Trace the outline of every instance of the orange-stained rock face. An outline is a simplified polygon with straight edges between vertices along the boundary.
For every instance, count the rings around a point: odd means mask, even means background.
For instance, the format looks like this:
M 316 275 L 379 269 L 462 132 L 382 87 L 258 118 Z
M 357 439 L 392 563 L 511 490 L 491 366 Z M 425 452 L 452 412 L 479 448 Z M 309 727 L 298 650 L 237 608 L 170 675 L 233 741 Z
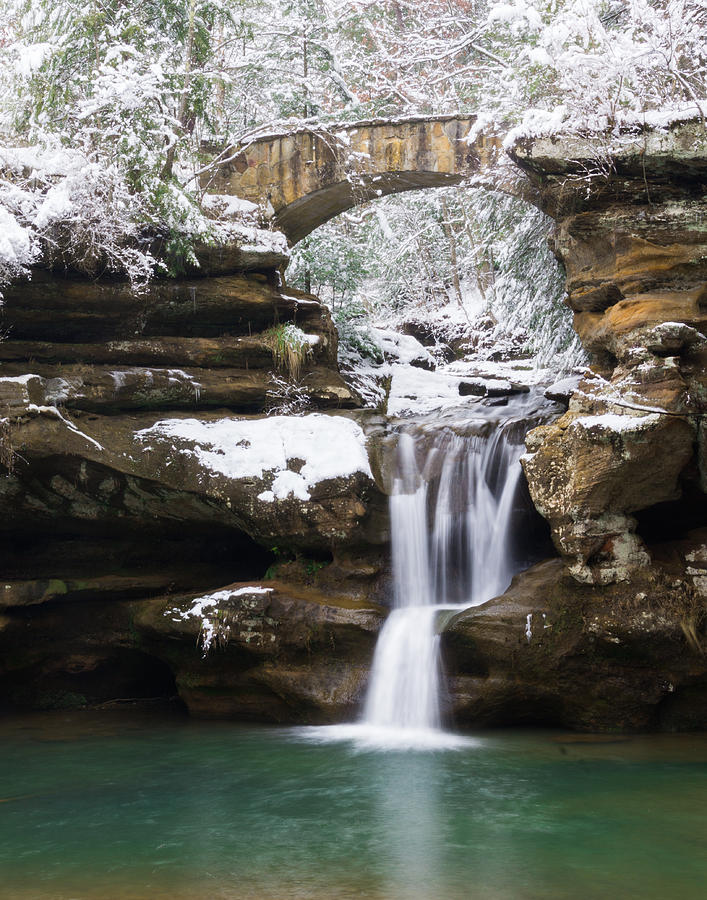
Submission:
M 617 357 L 621 356 L 623 349 L 640 345 L 641 335 L 635 334 L 640 330 L 670 322 L 688 325 L 703 333 L 707 327 L 707 306 L 704 301 L 705 288 L 695 288 L 685 291 L 665 291 L 639 294 L 622 299 L 602 312 L 575 312 L 574 325 L 586 349 L 593 352 L 607 351 Z
M 557 220 L 556 251 L 566 268 L 569 306 L 575 311 L 574 326 L 592 359 L 596 377 L 586 380 L 572 398 L 568 414 L 552 426 L 530 433 L 524 466 L 535 503 L 552 525 L 554 540 L 578 580 L 600 583 L 629 578 L 630 572 L 647 564 L 649 558 L 631 514 L 707 487 L 705 424 L 707 405 L 707 135 L 702 122 L 680 124 L 668 132 L 643 132 L 632 139 L 624 135 L 615 149 L 605 142 L 579 138 L 527 141 L 512 152 L 517 162 L 537 181 L 545 209 Z

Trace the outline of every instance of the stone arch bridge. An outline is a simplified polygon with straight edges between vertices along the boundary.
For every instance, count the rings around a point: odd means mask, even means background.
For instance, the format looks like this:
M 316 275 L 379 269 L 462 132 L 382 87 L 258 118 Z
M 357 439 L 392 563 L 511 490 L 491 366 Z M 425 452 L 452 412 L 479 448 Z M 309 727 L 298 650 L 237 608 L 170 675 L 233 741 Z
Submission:
M 201 185 L 209 190 L 236 196 L 256 203 L 266 209 L 275 226 L 286 234 L 290 244 L 294 244 L 337 214 L 376 197 L 405 191 L 460 183 L 482 172 L 501 151 L 500 139 L 482 135 L 469 142 L 467 138 L 476 117 L 437 116 L 387 120 L 372 120 L 323 129 L 302 128 L 286 133 L 258 135 L 249 142 L 228 148 L 219 155 L 224 159 Z

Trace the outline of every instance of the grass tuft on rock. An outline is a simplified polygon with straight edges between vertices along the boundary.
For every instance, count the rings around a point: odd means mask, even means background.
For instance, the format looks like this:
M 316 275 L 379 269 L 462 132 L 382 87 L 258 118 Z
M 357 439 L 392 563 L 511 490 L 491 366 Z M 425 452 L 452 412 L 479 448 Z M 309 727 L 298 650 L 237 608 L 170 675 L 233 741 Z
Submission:
M 305 333 L 295 325 L 290 323 L 276 325 L 264 332 L 263 336 L 267 345 L 272 353 L 274 363 L 278 370 L 286 374 L 289 379 L 294 382 L 298 381 L 306 364 L 312 353 L 312 349 Z

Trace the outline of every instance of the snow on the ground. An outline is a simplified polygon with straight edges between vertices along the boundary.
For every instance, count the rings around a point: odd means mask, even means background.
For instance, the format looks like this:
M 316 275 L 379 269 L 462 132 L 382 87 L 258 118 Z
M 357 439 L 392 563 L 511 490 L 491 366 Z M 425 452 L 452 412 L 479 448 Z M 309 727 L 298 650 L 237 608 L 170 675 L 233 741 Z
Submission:
M 460 396 L 460 384 L 472 382 L 495 389 L 511 391 L 514 385 L 534 386 L 552 381 L 554 373 L 547 369 L 533 369 L 522 362 L 490 362 L 473 360 L 454 362 L 431 371 L 400 364 L 388 367 L 392 378 L 388 400 L 387 414 L 397 417 L 426 414 L 434 411 L 477 402 L 480 398 L 472 396 Z
M 390 366 L 391 382 L 387 408 L 388 415 L 398 417 L 424 414 L 453 406 L 457 406 L 464 402 L 464 398 L 460 397 L 459 390 L 460 378 L 437 371 L 432 372 L 407 365 L 395 364 Z
M 389 327 L 398 328 L 404 325 L 418 325 L 436 335 L 440 341 L 451 341 L 463 339 L 471 331 L 473 322 L 483 316 L 487 304 L 475 285 L 471 285 L 465 282 L 463 286 L 463 305 L 454 297 L 444 304 L 430 308 L 422 307 L 405 309 L 390 319 Z
M 472 358 L 435 366 L 432 354 L 415 338 L 392 330 L 369 326 L 365 334 L 381 349 L 385 360 L 379 364 L 352 353 L 344 354 L 341 360 L 347 376 L 369 406 L 382 408 L 389 415 L 397 417 L 421 415 L 455 406 L 473 404 L 479 398 L 459 395 L 460 382 L 472 382 L 509 390 L 515 385 L 533 386 L 552 383 L 557 377 L 552 369 L 536 367 L 531 360 L 524 359 L 501 362 Z M 469 328 L 468 319 L 449 315 L 455 329 Z
M 269 472 L 274 476 L 270 488 L 259 495 L 260 501 L 269 502 L 293 496 L 301 500 L 310 500 L 309 490 L 319 482 L 360 472 L 372 477 L 366 450 L 365 435 L 359 425 L 350 419 L 314 413 L 302 417 L 278 416 L 255 420 L 223 419 L 207 423 L 196 419 L 167 419 L 137 433 L 136 437 L 143 441 L 158 439 L 183 441 L 194 445 L 174 448 L 177 453 L 195 456 L 201 465 L 213 472 L 235 479 L 252 477 L 263 478 Z M 304 461 L 298 472 L 287 466 L 294 460 Z
M 526 359 L 518 360 L 496 361 L 472 359 L 455 361 L 437 369 L 449 375 L 458 376 L 466 380 L 473 378 L 480 378 L 486 380 L 510 380 L 515 383 L 530 386 L 548 383 L 555 380 L 556 374 L 552 369 L 535 367 L 532 362 Z
M 86 161 L 85 156 L 77 151 L 63 147 L 17 146 L 0 146 L 0 167 L 16 174 L 26 173 L 33 177 L 48 178 L 68 175 L 80 170 Z
M 429 351 L 414 337 L 397 331 L 371 326 L 370 331 L 382 350 L 386 360 L 404 364 L 412 364 L 416 363 L 431 367 L 434 367 L 434 360 Z
M 455 406 L 473 404 L 479 398 L 459 395 L 460 382 L 472 382 L 510 391 L 513 385 L 533 386 L 553 383 L 558 374 L 550 368 L 541 368 L 528 359 L 511 359 L 507 361 L 495 361 L 474 357 L 436 365 L 433 355 L 414 337 L 386 328 L 367 326 L 365 334 L 381 351 L 383 361 L 378 363 L 340 346 L 340 358 L 345 374 L 370 407 L 377 407 L 395 417 L 421 415 Z M 448 310 L 448 324 L 458 337 L 472 333 L 468 321 L 459 308 Z
M 7 267 L 19 267 L 31 263 L 33 256 L 33 245 L 31 232 L 17 221 L 15 217 L 0 206 L 0 258 Z

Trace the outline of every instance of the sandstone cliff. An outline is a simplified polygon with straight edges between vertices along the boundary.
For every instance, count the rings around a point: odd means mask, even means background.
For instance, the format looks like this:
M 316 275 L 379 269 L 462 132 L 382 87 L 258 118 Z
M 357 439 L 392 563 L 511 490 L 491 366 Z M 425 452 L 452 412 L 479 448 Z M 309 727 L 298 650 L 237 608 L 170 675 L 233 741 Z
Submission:
M 536 183 L 544 210 L 557 221 L 555 250 L 566 269 L 568 298 L 577 331 L 593 363 L 569 397 L 566 415 L 529 433 L 523 465 L 535 505 L 551 526 L 554 543 L 563 561 L 548 562 L 519 575 L 505 596 L 453 618 L 442 637 L 449 669 L 451 709 L 460 723 L 545 722 L 588 730 L 707 728 L 707 342 L 707 136 L 703 122 L 690 122 L 662 131 L 645 131 L 603 139 L 539 139 L 520 142 L 511 155 Z
M 2 312 L 4 339 L 0 344 L 0 403 L 3 475 L 0 479 L 1 549 L 0 689 L 3 705 L 48 707 L 177 694 L 194 712 L 286 720 L 332 719 L 354 709 L 380 617 L 380 558 L 385 535 L 382 497 L 371 474 L 362 427 L 346 415 L 361 404 L 337 372 L 337 336 L 328 313 L 314 297 L 282 288 L 270 257 L 225 255 L 212 276 L 154 282 L 140 294 L 121 282 L 84 280 L 42 270 L 7 291 Z M 241 623 L 229 634 L 228 649 L 204 654 L 201 640 L 210 628 L 207 613 L 173 621 L 172 611 L 235 582 L 258 589 L 286 570 L 290 580 L 267 589 L 265 606 L 242 613 L 243 594 L 223 595 L 220 613 Z M 294 400 L 308 409 L 293 428 L 277 412 Z M 283 353 L 293 339 L 297 373 Z M 205 271 L 216 266 L 207 254 Z
M 614 144 L 579 139 L 563 141 L 535 140 L 517 146 L 514 159 L 537 180 L 545 210 L 557 220 L 556 251 L 567 271 L 568 302 L 574 312 L 575 327 L 595 364 L 571 399 L 568 413 L 548 429 L 531 434 L 525 467 L 537 507 L 552 525 L 555 542 L 576 578 L 591 584 L 624 579 L 631 570 L 649 563 L 643 540 L 636 533 L 634 513 L 677 500 L 702 506 L 704 523 L 704 492 L 707 488 L 706 438 L 707 386 L 707 193 L 707 134 L 702 123 L 686 123 L 665 132 L 649 131 L 614 139 Z

